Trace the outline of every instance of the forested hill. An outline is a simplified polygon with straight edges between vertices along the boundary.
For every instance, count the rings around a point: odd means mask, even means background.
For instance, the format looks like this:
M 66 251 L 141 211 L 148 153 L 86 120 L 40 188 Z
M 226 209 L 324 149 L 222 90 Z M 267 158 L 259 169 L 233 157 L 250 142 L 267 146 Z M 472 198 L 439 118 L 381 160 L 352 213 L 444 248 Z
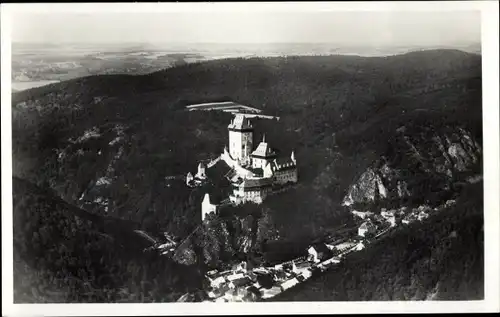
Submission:
M 217 60 L 180 66 L 142 76 L 111 75 L 86 77 L 24 91 L 13 94 L 13 174 L 43 187 L 51 188 L 66 201 L 95 214 L 111 216 L 136 222 L 144 229 L 169 232 L 182 238 L 200 223 L 200 203 L 205 189 L 191 192 L 183 183 L 165 181 L 167 176 L 182 176 L 195 171 L 198 161 L 219 155 L 227 141 L 227 125 L 232 116 L 223 112 L 184 112 L 184 105 L 193 102 L 230 100 L 262 109 L 267 113 L 280 115 L 280 121 L 256 120 L 256 143 L 266 132 L 266 141 L 287 155 L 294 149 L 298 161 L 300 182 L 298 188 L 271 198 L 264 205 L 251 207 L 266 216 L 264 227 L 278 238 L 296 240 L 321 234 L 325 229 L 337 227 L 346 212 L 339 207 L 351 184 L 377 159 L 387 153 L 388 140 L 393 139 L 401 125 L 424 127 L 438 134 L 448 126 L 461 127 L 481 144 L 481 56 L 454 50 L 431 50 L 384 57 L 334 56 L 283 57 Z
M 120 302 L 136 302 L 173 301 L 186 291 L 198 286 L 199 278 L 196 270 L 185 266 L 180 267 L 166 258 L 153 253 L 144 253 L 143 249 L 151 245 L 132 231 L 135 227 L 133 223 L 93 215 L 64 202 L 49 190 L 40 188 L 21 179 L 13 178 L 13 204 L 14 296 L 15 303 Z
M 354 254 L 321 276 L 316 277 L 292 290 L 281 294 L 274 299 L 280 301 L 376 301 L 399 300 L 480 300 L 484 298 L 484 249 L 483 204 L 482 199 L 483 183 L 468 185 L 462 193 L 456 205 L 440 212 L 421 223 L 417 223 L 394 232 L 388 237 L 365 249 Z

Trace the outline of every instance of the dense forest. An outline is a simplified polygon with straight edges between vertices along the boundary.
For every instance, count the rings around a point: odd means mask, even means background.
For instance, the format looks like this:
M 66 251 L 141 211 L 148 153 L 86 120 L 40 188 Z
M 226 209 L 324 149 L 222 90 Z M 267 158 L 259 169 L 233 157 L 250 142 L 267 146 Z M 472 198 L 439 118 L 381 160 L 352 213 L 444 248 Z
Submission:
M 232 117 L 228 113 L 187 111 L 183 109 L 188 103 L 230 100 L 262 109 L 265 113 L 279 116 L 281 120 L 255 120 L 255 144 L 266 134 L 266 140 L 283 155 L 289 155 L 294 149 L 298 163 L 300 184 L 283 194 L 270 197 L 263 205 L 229 209 L 228 221 L 220 225 L 234 236 L 229 240 L 202 230 L 192 243 L 205 260 L 204 265 L 222 262 L 228 255 L 207 250 L 221 250 L 222 243 L 231 256 L 239 255 L 243 245 L 252 244 L 242 249 L 263 253 L 270 259 L 280 258 L 272 254 L 272 245 L 295 246 L 304 244 L 349 220 L 349 212 L 340 205 L 350 186 L 370 166 L 382 156 L 397 156 L 397 129 L 404 125 L 411 131 L 426 128 L 437 134 L 443 133 L 450 126 L 464 128 L 478 143 L 482 142 L 481 79 L 481 56 L 454 50 L 431 50 L 386 57 L 335 56 L 252 58 L 225 59 L 177 66 L 166 70 L 139 76 L 117 75 L 90 76 L 14 93 L 12 102 L 13 174 L 39 187 L 50 189 L 68 205 L 75 206 L 91 215 L 118 219 L 156 235 L 166 231 L 177 237 L 185 237 L 201 224 L 200 204 L 205 192 L 212 190 L 208 187 L 192 190 L 186 187 L 183 180 L 167 180 L 172 176 L 181 178 L 189 172 L 194 172 L 199 162 L 219 155 L 227 141 L 227 125 Z M 36 230 L 37 225 L 26 218 L 28 230 Z M 274 247 L 289 256 L 297 251 Z M 53 227 L 51 237 L 63 227 Z M 108 258 L 118 261 L 124 257 L 117 255 Z M 26 206 L 15 210 L 21 214 Z M 430 193 L 423 190 L 421 198 Z
M 117 219 L 110 219 L 90 214 L 66 203 L 49 190 L 39 188 L 21 179 L 13 178 L 14 270 L 14 302 L 20 303 L 115 302 L 157 302 L 174 301 L 185 292 L 199 289 L 201 281 L 198 268 L 178 265 L 167 258 L 152 252 L 142 252 L 150 244 L 133 233 L 134 224 L 126 223 Z

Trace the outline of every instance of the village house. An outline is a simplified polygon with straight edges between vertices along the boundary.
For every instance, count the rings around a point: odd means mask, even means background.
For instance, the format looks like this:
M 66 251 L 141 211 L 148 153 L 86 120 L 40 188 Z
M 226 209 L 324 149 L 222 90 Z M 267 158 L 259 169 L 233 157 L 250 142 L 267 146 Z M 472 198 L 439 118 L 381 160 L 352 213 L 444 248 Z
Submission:
M 308 251 L 308 261 L 310 261 L 316 263 L 323 261 L 329 257 L 333 255 L 332 253 L 324 243 L 318 243 L 313 245 L 312 245 L 308 248 L 307 253 Z
M 311 269 L 308 268 L 308 269 L 302 271 L 301 275 L 300 273 L 301 278 L 303 278 L 305 280 L 309 279 L 312 275 L 312 273 Z
M 262 297 L 262 294 L 259 288 L 253 285 L 250 286 L 246 288 L 247 292 L 254 295 L 257 299 Z
M 285 281 L 282 283 L 280 285 L 281 290 L 284 291 L 291 288 L 296 285 L 300 283 L 298 279 L 296 278 L 292 278 L 292 279 Z
M 278 281 L 279 282 L 283 281 L 287 279 L 287 275 L 285 271 L 283 270 L 276 270 L 273 275 L 274 275 L 273 277 L 274 281 Z
M 251 280 L 248 276 L 243 275 L 243 276 L 231 280 L 228 285 L 231 289 L 237 288 L 250 285 L 252 281 Z
M 218 288 L 225 283 L 226 283 L 226 279 L 224 277 L 220 276 L 218 277 L 213 279 L 209 277 L 208 278 L 210 282 L 211 287 L 214 288 Z
M 420 210 L 420 212 L 417 217 L 418 217 L 418 220 L 421 221 L 427 219 L 429 216 L 429 214 L 422 210 L 421 212 Z
M 370 235 L 372 235 L 376 233 L 377 227 L 370 221 L 365 221 L 358 229 L 358 235 L 362 237 L 366 237 Z
M 262 296 L 260 296 L 264 299 L 272 298 L 273 297 L 281 293 L 282 292 L 282 288 L 279 286 L 274 286 L 268 289 L 264 288 L 260 289 Z
M 359 251 L 364 249 L 365 248 L 365 244 L 363 242 L 359 242 L 356 246 L 356 251 Z
M 408 214 L 402 221 L 402 223 L 407 225 L 411 223 L 412 222 L 417 220 L 417 216 L 414 214 Z
M 363 212 L 355 210 L 352 210 L 351 212 L 353 215 L 362 219 L 366 219 L 371 217 L 373 214 L 374 213 L 369 211 Z
M 381 214 L 382 217 L 389 223 L 391 227 L 395 227 L 397 222 L 397 214 L 396 210 L 390 210 L 388 211 L 384 209 L 382 209 Z
M 242 273 L 235 273 L 227 276 L 226 277 L 229 282 L 230 282 L 234 280 L 240 279 L 246 276 Z

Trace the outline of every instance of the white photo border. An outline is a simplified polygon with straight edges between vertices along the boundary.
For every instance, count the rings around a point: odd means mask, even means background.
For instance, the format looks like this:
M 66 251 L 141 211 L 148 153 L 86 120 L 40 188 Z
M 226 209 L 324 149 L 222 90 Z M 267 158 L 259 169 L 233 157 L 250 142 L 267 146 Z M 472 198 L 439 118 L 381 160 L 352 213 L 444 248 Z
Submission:
M 2 70 L 1 74 L 2 100 L 1 122 L 2 174 L 2 311 L 4 316 L 33 315 L 67 316 L 158 315 L 187 315 L 192 314 L 215 315 L 267 314 L 286 314 L 419 313 L 445 313 L 488 312 L 499 311 L 499 259 L 499 225 L 500 221 L 499 200 L 500 189 L 499 184 L 499 108 L 498 39 L 498 1 L 462 1 L 402 2 L 340 2 L 208 3 L 69 3 L 7 4 L 1 4 L 1 52 Z M 478 301 L 434 301 L 415 302 L 411 301 L 369 302 L 312 302 L 228 303 L 221 304 L 209 303 L 120 304 L 13 304 L 12 195 L 11 118 L 11 59 L 10 42 L 11 20 L 17 12 L 49 12 L 74 13 L 113 12 L 212 11 L 220 11 L 347 11 L 385 11 L 389 10 L 418 11 L 446 11 L 477 10 L 481 11 L 482 47 L 483 119 L 484 187 L 485 279 L 484 277 L 485 299 Z

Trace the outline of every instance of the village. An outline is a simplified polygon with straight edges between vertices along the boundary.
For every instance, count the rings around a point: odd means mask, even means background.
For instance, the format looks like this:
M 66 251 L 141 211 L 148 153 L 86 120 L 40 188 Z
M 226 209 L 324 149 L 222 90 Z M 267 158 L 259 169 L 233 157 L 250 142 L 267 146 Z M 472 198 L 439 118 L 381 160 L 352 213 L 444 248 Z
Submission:
M 405 207 L 391 210 L 381 209 L 379 213 L 352 211 L 358 224 L 351 233 L 340 238 L 334 235 L 321 242 L 313 243 L 305 250 L 303 256 L 272 266 L 265 266 L 248 269 L 246 263 L 242 262 L 233 269 L 224 271 L 213 270 L 206 273 L 206 277 L 209 283 L 206 292 L 208 302 L 234 302 L 263 301 L 268 300 L 279 294 L 292 288 L 307 280 L 332 268 L 343 261 L 350 254 L 364 249 L 370 245 L 398 228 L 407 226 L 414 222 L 423 222 L 434 213 L 455 204 L 455 200 L 449 200 L 444 204 L 434 208 L 425 205 L 410 209 Z

